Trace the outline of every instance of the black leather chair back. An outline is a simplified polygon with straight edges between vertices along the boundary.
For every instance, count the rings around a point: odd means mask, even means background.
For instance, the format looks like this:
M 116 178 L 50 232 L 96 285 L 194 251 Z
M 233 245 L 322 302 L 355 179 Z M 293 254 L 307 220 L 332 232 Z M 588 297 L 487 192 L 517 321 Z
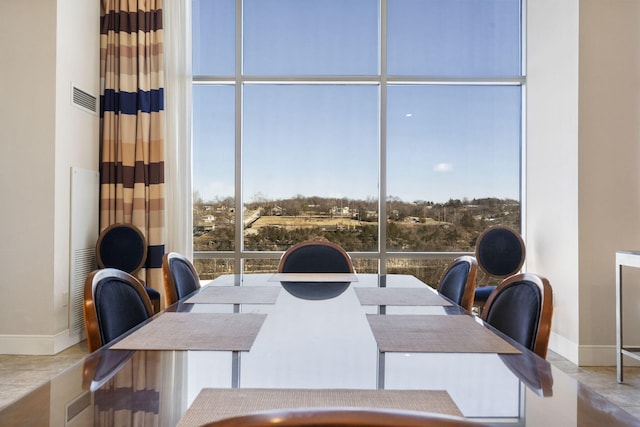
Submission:
M 84 299 L 83 308 L 89 351 L 92 352 L 115 339 L 152 316 L 154 312 L 151 301 L 144 287 L 134 276 L 121 270 L 113 268 L 96 270 L 89 274 L 84 285 Z
M 100 268 L 116 268 L 129 273 L 134 274 L 141 269 L 146 261 L 147 251 L 146 241 L 141 231 L 131 224 L 113 224 L 102 231 L 97 241 L 96 252 L 98 264 Z
M 441 280 L 438 288 L 438 292 L 449 299 L 453 302 L 459 305 L 463 305 L 463 301 L 467 287 L 468 280 L 471 273 L 472 265 L 470 262 L 459 259 L 457 259 L 446 270 Z M 472 283 L 475 288 L 475 276 Z
M 525 280 L 519 280 L 503 290 L 496 295 L 490 306 L 486 306 L 482 316 L 491 325 L 527 348 L 533 351 L 537 334 L 538 324 L 541 312 L 542 298 L 538 287 L 535 283 Z
M 148 310 L 138 290 L 131 286 L 130 282 L 114 277 L 108 277 L 99 281 L 95 290 L 94 299 L 98 320 L 100 327 L 100 334 L 103 345 L 113 340 L 121 335 L 149 318 L 151 314 Z
M 494 277 L 503 278 L 518 272 L 524 263 L 525 255 L 525 248 L 520 235 L 509 227 L 499 226 L 495 226 L 484 231 L 479 237 L 476 245 L 475 254 L 479 267 L 487 274 Z
M 278 271 L 282 273 L 353 273 L 354 269 L 347 253 L 337 245 L 326 242 L 304 242 L 290 248 L 281 259 Z
M 181 299 L 200 288 L 200 283 L 199 278 L 196 274 L 194 277 L 194 272 L 190 264 L 182 258 L 170 257 L 168 260 L 172 277 L 175 284 L 175 287 L 178 299 Z

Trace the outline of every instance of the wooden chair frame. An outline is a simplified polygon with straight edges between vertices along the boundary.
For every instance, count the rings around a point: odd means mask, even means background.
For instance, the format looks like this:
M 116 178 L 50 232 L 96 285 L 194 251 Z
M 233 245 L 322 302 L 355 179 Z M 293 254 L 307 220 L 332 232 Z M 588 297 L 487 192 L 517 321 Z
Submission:
M 290 427 L 312 426 L 317 427 L 436 427 L 457 427 L 480 426 L 484 425 L 464 418 L 432 413 L 413 411 L 376 409 L 370 408 L 306 408 L 302 409 L 277 410 L 262 412 L 230 418 L 206 424 L 202 427 L 265 427 L 269 426 Z
M 153 316 L 154 310 L 146 290 L 142 284 L 132 275 L 123 271 L 113 268 L 96 270 L 89 274 L 85 281 L 84 288 L 84 298 L 83 309 L 87 338 L 89 352 L 93 352 L 104 345 L 101 338 L 100 328 L 95 305 L 95 294 L 99 283 L 106 278 L 113 277 L 127 282 L 139 295 L 142 300 L 149 317 Z
M 199 274 L 191 262 L 188 258 L 176 252 L 170 252 L 163 255 L 162 265 L 163 279 L 165 294 L 165 303 L 167 307 L 179 301 L 179 297 L 177 293 L 177 287 L 171 271 L 170 263 L 172 259 L 177 259 L 185 263 L 189 268 L 194 276 L 194 277 L 199 278 Z
M 440 279 L 439 286 L 441 285 L 443 280 L 449 271 L 460 263 L 465 263 L 469 265 L 469 272 L 461 301 L 459 305 L 470 313 L 473 307 L 475 291 L 477 278 L 478 266 L 477 260 L 472 256 L 461 256 L 454 259 L 445 269 Z
M 535 284 L 539 290 L 541 298 L 541 305 L 537 325 L 536 334 L 532 351 L 541 357 L 546 359 L 551 328 L 553 309 L 552 289 L 547 279 L 539 275 L 530 273 L 523 273 L 508 277 L 499 285 L 492 292 L 487 300 L 481 315 L 482 320 L 486 322 L 488 317 L 491 312 L 492 306 L 497 297 L 507 289 L 513 286 L 517 286 L 519 282 L 524 281 L 530 282 Z
M 294 252 L 303 247 L 315 245 L 318 246 L 324 246 L 333 248 L 343 256 L 347 262 L 349 267 L 349 273 L 355 273 L 355 270 L 353 266 L 352 261 L 348 253 L 340 246 L 331 242 L 325 241 L 314 240 L 310 240 L 299 243 L 287 249 L 280 259 L 278 267 L 278 272 L 282 273 L 286 261 L 289 256 Z

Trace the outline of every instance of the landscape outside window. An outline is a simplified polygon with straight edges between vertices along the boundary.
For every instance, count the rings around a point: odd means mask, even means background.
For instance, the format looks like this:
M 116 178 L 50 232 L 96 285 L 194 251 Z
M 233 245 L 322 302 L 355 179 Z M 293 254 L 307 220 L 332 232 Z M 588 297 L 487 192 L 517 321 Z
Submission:
M 502 224 L 520 230 L 523 73 L 521 63 L 521 3 L 514 0 L 193 0 L 193 219 L 195 264 L 203 279 L 231 272 L 275 272 L 280 254 L 294 243 L 310 239 L 327 239 L 351 252 L 357 272 L 411 273 L 435 286 L 444 267 L 457 255 L 473 251 L 477 236 L 488 226 Z M 242 27 L 236 28 L 236 14 L 241 17 Z

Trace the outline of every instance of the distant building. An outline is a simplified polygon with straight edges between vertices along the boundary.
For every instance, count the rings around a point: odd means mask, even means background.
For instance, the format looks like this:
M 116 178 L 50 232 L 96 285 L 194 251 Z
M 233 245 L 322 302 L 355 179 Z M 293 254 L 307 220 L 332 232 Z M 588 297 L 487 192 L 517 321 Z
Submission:
M 350 209 L 347 205 L 347 207 L 340 207 L 334 206 L 331 210 L 331 214 L 335 216 L 349 216 L 350 214 Z
M 205 215 L 201 217 L 201 221 L 205 223 L 213 223 L 215 220 L 215 216 L 213 215 Z
M 271 216 L 279 216 L 284 215 L 285 211 L 285 209 L 279 206 L 274 206 L 271 210 Z

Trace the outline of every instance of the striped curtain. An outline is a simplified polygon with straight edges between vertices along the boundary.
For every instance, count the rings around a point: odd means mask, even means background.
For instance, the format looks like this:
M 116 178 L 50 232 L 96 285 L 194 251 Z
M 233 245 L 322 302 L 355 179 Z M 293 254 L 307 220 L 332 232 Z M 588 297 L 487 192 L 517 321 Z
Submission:
M 143 232 L 147 241 L 148 253 L 146 268 L 139 273 L 139 278 L 158 291 L 162 290 L 161 262 L 164 250 L 164 124 L 163 26 L 162 0 L 102 0 L 101 11 L 100 56 L 100 96 L 101 108 L 100 149 L 100 230 L 114 223 L 127 223 L 135 225 Z

